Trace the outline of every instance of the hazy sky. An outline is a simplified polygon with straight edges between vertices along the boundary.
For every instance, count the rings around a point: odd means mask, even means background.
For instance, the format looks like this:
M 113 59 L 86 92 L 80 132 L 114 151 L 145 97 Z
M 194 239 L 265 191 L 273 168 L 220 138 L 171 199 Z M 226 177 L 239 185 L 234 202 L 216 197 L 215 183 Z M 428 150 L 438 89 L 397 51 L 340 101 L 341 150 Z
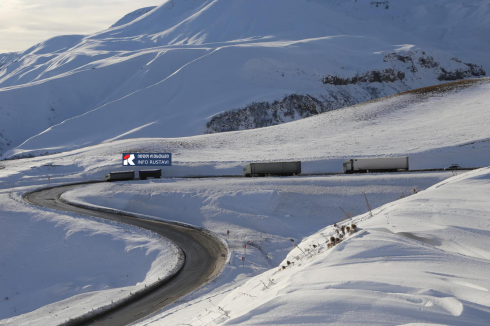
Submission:
M 24 50 L 33 45 L 56 35 L 77 34 L 87 34 L 105 29 L 130 12 L 143 7 L 159 5 L 166 0 L 0 0 L 0 53 Z

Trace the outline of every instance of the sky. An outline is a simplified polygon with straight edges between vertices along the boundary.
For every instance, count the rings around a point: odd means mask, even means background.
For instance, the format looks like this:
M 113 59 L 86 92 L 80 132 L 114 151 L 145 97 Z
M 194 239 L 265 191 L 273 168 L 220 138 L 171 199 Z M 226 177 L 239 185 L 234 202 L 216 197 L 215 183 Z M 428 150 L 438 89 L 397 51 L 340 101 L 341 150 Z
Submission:
M 12 52 L 24 50 L 40 42 L 57 35 L 80 34 L 88 34 L 106 29 L 128 13 L 140 8 L 159 5 L 166 0 L 0 0 L 0 53 Z

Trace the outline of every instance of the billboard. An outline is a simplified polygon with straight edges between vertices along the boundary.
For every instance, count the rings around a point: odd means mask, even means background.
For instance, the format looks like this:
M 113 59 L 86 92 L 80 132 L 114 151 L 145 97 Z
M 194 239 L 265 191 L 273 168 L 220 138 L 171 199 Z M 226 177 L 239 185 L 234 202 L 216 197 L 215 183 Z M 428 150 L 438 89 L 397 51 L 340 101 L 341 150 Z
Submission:
M 172 166 L 172 153 L 123 153 L 122 159 L 123 163 L 123 166 L 150 166 L 154 167 L 167 166 Z

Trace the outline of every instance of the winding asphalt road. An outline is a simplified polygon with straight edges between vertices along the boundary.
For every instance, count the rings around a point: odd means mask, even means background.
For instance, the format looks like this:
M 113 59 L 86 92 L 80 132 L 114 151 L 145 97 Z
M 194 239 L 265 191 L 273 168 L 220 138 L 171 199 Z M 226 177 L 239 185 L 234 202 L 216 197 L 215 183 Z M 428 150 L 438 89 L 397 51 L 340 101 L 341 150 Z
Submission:
M 165 222 L 148 220 L 122 215 L 86 209 L 70 205 L 61 201 L 60 197 L 64 192 L 75 189 L 85 184 L 80 184 L 56 187 L 27 194 L 25 198 L 28 203 L 61 211 L 71 212 L 116 221 L 150 230 L 172 241 L 182 249 L 185 254 L 186 258 L 183 268 L 172 278 L 167 282 L 151 292 L 132 302 L 126 304 L 118 308 L 77 324 L 81 325 L 108 325 L 113 326 L 127 325 L 151 314 L 174 302 L 180 298 L 192 292 L 219 275 L 227 260 L 227 250 L 220 241 L 205 233 L 192 228 Z
M 192 292 L 219 275 L 227 260 L 227 250 L 218 240 L 203 232 L 192 228 L 165 222 L 154 221 L 123 215 L 99 211 L 73 206 L 61 201 L 60 196 L 65 192 L 87 184 L 83 184 L 67 185 L 33 192 L 26 195 L 25 200 L 32 204 L 57 210 L 76 213 L 116 221 L 150 230 L 172 241 L 182 249 L 185 254 L 186 258 L 183 268 L 171 279 L 161 286 L 130 303 L 75 325 L 103 325 L 114 326 L 127 325 L 152 314 L 182 297 Z M 419 171 L 442 171 L 442 169 L 431 169 Z M 342 173 L 328 173 L 319 175 L 344 174 Z M 242 176 L 223 176 L 221 177 L 243 177 Z M 209 178 L 215 178 L 220 176 L 209 176 Z M 206 178 L 205 175 L 198 178 Z

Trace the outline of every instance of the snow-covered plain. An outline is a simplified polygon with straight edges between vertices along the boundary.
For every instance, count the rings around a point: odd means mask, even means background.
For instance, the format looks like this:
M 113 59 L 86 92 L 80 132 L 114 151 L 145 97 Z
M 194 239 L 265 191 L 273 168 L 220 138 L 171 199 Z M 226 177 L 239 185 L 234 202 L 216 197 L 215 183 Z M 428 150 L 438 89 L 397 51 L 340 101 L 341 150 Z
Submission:
M 457 75 L 457 71 L 469 70 L 467 63 L 482 65 L 485 70 L 490 70 L 488 35 L 490 31 L 489 13 L 490 7 L 486 1 L 420 0 L 356 1 L 294 0 L 166 0 L 160 6 L 129 22 L 88 36 L 70 35 L 53 38 L 20 53 L 0 55 L 0 153 L 5 156 L 60 152 L 117 139 L 127 139 L 139 137 L 176 137 L 202 134 L 211 118 L 219 113 L 244 107 L 254 102 L 279 100 L 290 94 L 309 94 L 336 108 L 411 89 L 441 83 L 439 76 L 443 70 Z M 350 78 L 373 71 L 393 71 L 394 81 L 370 82 L 342 85 L 323 84 L 323 79 L 328 75 Z M 290 121 L 299 117 L 283 116 L 279 120 Z M 396 79 L 403 74 L 403 80 Z
M 38 187 L 22 187 L 11 191 L 6 189 L 0 190 L 0 325 L 55 325 L 104 307 L 110 306 L 130 296 L 130 292 L 140 291 L 145 285 L 149 285 L 176 272 L 182 264 L 182 251 L 172 243 L 150 232 L 129 226 L 92 219 L 71 214 L 59 213 L 37 207 L 32 207 L 23 202 L 21 194 Z

